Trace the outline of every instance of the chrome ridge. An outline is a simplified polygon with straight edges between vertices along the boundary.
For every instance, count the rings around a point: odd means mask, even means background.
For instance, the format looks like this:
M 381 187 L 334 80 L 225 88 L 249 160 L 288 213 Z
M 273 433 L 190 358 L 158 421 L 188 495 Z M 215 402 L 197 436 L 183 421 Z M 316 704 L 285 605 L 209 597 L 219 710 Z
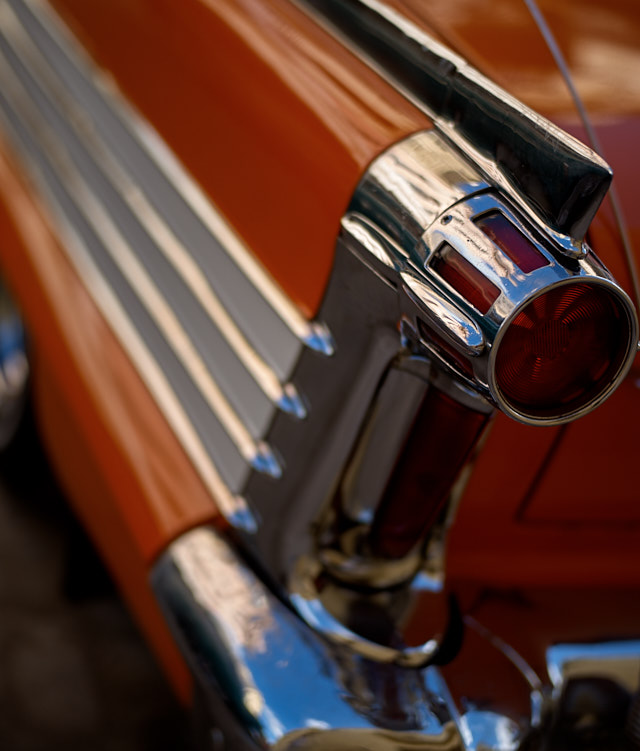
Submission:
M 62 234 L 66 249 L 141 374 L 192 459 L 228 515 L 254 526 L 239 494 L 251 468 L 277 478 L 283 470 L 263 435 L 279 410 L 299 419 L 306 416 L 305 402 L 288 378 L 304 346 L 331 355 L 333 342 L 325 326 L 306 321 L 272 281 L 149 126 L 136 115 L 89 60 L 49 7 L 38 0 L 4 0 L 0 6 L 0 66 L 3 84 L 0 94 L 0 118 Z

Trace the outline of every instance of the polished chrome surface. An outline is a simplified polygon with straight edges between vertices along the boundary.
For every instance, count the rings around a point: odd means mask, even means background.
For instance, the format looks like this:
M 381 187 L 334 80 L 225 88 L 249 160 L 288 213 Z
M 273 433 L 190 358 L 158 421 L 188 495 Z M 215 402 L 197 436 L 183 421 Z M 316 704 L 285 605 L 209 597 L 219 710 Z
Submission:
M 490 400 L 515 419 L 530 424 L 559 424 L 581 417 L 606 399 L 623 379 L 635 355 L 639 327 L 630 299 L 583 243 L 579 254 L 568 260 L 563 246 L 553 241 L 553 232 L 543 233 L 514 207 L 511 199 L 494 190 L 459 159 L 439 133 L 434 131 L 415 135 L 393 147 L 373 163 L 361 181 L 342 223 L 342 236 L 352 252 L 389 287 L 398 291 L 403 315 L 425 351 L 445 370 Z M 502 396 L 495 378 L 495 363 L 502 337 L 519 311 L 535 297 L 560 285 L 577 282 L 601 285 L 618 300 L 625 315 L 629 334 L 625 356 L 615 376 L 603 391 L 580 409 L 542 417 L 514 409 Z M 435 262 L 451 248 L 496 288 L 497 298 L 486 312 L 477 311 L 473 303 L 441 277 Z M 473 222 L 481 216 L 495 212 L 501 215 L 535 248 L 543 264 L 527 274 Z M 457 358 L 421 332 L 424 326 L 457 352 Z
M 327 642 L 286 607 L 249 567 L 228 540 L 210 528 L 199 528 L 180 537 L 157 563 L 151 578 L 156 595 L 195 675 L 200 693 L 212 707 L 212 719 L 233 741 L 233 749 L 260 748 L 282 751 L 306 749 L 405 751 L 409 749 L 513 751 L 525 735 L 518 721 L 500 712 L 487 696 L 482 707 L 458 705 L 437 667 L 408 668 L 353 651 L 350 645 Z
M 59 229 L 65 249 L 227 517 L 251 530 L 255 525 L 241 492 L 251 469 L 275 478 L 283 472 L 278 457 L 263 437 L 278 411 L 302 420 L 306 415 L 305 402 L 289 379 L 304 346 L 327 355 L 332 353 L 332 340 L 325 326 L 306 321 L 276 286 L 149 126 L 128 105 L 88 58 L 49 6 L 39 0 L 4 0 L 0 5 L 0 115 L 4 128 Z
M 412 602 L 406 602 L 408 587 L 396 593 L 388 591 L 400 581 L 411 581 L 422 561 L 419 555 L 392 563 L 343 554 L 338 562 L 322 550 L 318 557 L 300 560 L 292 580 L 290 599 L 297 612 L 306 623 L 333 643 L 342 645 L 354 653 L 383 664 L 392 664 L 406 668 L 418 668 L 428 665 L 437 656 L 448 625 L 449 611 L 444 602 L 434 600 L 432 609 L 439 613 L 439 628 L 420 644 L 414 645 L 385 643 L 367 634 L 367 626 L 374 633 L 379 630 L 380 624 L 389 620 L 389 613 L 394 613 L 393 622 L 401 621 L 411 610 Z M 412 585 L 414 592 L 422 588 L 436 595 L 441 593 L 442 581 L 433 578 L 429 580 L 426 575 Z M 357 620 L 358 611 L 368 613 L 371 619 L 378 619 L 379 623 L 353 625 L 351 621 Z M 356 589 L 363 581 L 380 592 L 364 594 Z M 325 581 L 319 584 L 326 573 L 332 574 L 338 570 L 342 581 Z M 396 627 L 395 636 L 399 642 L 403 636 L 401 628 Z
M 295 423 L 277 415 L 266 440 L 276 447 L 287 470 L 275 483 L 252 473 L 244 491 L 260 521 L 255 534 L 244 539 L 307 622 L 335 642 L 361 653 L 401 664 L 417 664 L 433 658 L 448 634 L 448 611 L 441 601 L 446 530 L 469 473 L 465 471 L 452 487 L 451 514 L 430 530 L 430 539 L 400 560 L 379 559 L 367 549 L 367 535 L 391 470 L 402 451 L 409 427 L 429 382 L 472 411 L 487 415 L 496 403 L 522 422 L 560 424 L 577 414 L 532 419 L 505 406 L 492 379 L 493 364 L 504 329 L 523 305 L 542 292 L 575 280 L 603 285 L 621 299 L 633 333 L 637 324 L 629 301 L 591 253 L 569 260 L 563 248 L 555 244 L 465 162 L 437 131 L 418 133 L 384 152 L 364 175 L 341 224 L 334 268 L 320 313 L 336 340 L 335 357 L 323 360 L 310 350 L 303 352 L 292 376 L 311 406 L 306 421 Z M 483 315 L 446 282 L 432 265 L 444 243 L 458 250 L 498 291 L 495 301 Z M 473 221 L 487 212 L 498 212 L 532 244 L 542 261 L 537 269 L 525 274 Z M 422 636 L 409 644 L 404 640 L 404 626 L 419 603 L 433 602 L 434 622 L 422 626 Z M 387 635 L 371 634 L 349 619 L 355 607 L 374 610 L 389 621 Z M 404 594 L 405 603 L 384 602 L 381 592 L 396 587 Z M 626 362 L 616 377 L 620 380 L 633 355 L 635 336 L 632 332 Z M 353 592 L 358 589 L 371 594 L 355 604 Z M 402 361 L 406 374 L 395 372 Z
M 546 653 L 547 671 L 556 696 L 571 682 L 582 678 L 603 677 L 613 681 L 630 692 L 640 691 L 640 641 L 634 640 L 577 644 L 559 644 L 549 647 Z
M 30 370 L 27 354 L 27 345 L 25 332 L 21 316 L 6 285 L 0 279 L 0 450 L 6 447 L 11 441 L 18 427 L 25 406 Z
M 381 495 L 387 484 L 416 413 L 427 391 L 430 366 L 429 362 L 424 362 L 424 373 L 417 377 L 408 367 L 404 367 L 406 360 L 399 360 L 389 370 L 370 409 L 370 413 L 363 427 L 361 438 L 344 473 L 340 490 L 342 511 L 352 520 L 364 524 L 370 524 Z
M 640 740 L 638 717 L 638 697 L 640 693 L 640 640 L 598 642 L 581 644 L 557 644 L 548 648 L 546 653 L 547 669 L 552 686 L 552 702 L 549 724 L 549 734 L 553 742 L 554 736 L 567 746 L 574 747 L 597 737 L 602 748 L 628 748 L 627 742 L 636 743 Z
M 611 170 L 595 153 L 517 100 L 481 74 L 463 59 L 431 37 L 398 10 L 390 7 L 382 0 L 296 0 L 300 7 L 311 13 L 358 55 L 431 117 L 437 129 L 469 159 L 490 183 L 510 193 L 525 212 L 542 227 L 564 237 L 563 245 L 569 254 L 579 253 L 582 239 L 611 181 Z
M 245 726 L 246 737 L 269 749 L 317 748 L 325 736 L 328 744 L 342 744 L 338 748 L 358 748 L 358 744 L 391 751 L 407 748 L 442 749 L 464 748 L 459 733 L 433 688 L 437 680 L 435 668 L 418 671 L 382 665 L 353 653 L 347 647 L 329 644 L 311 630 L 271 593 L 225 539 L 211 529 L 201 528 L 188 533 L 174 543 L 155 568 L 152 578 L 155 592 L 197 676 L 207 692 L 221 692 L 239 723 Z

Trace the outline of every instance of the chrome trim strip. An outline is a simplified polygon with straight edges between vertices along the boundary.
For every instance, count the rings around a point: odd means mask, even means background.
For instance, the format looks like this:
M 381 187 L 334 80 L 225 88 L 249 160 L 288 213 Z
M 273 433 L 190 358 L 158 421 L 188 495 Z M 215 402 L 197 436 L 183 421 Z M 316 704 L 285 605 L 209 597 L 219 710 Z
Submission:
M 107 214 L 100 196 L 81 175 L 55 132 L 32 105 L 25 89 L 21 93 L 19 80 L 6 57 L 6 49 L 0 52 L 0 72 L 3 82 L 3 103 L 9 97 L 13 111 L 22 126 L 42 143 L 47 145 L 47 155 L 31 156 L 33 170 L 39 171 L 38 158 L 47 160 L 49 169 L 53 170 L 64 184 L 67 194 L 97 237 L 101 238 L 104 248 L 118 268 L 124 279 L 140 300 L 185 369 L 197 385 L 209 407 L 215 415 L 241 455 L 251 465 L 274 476 L 279 476 L 280 470 L 270 449 L 254 439 L 233 409 L 208 370 L 193 342 L 118 226 L 116 218 Z M 41 178 L 47 180 L 43 172 L 39 172 Z
M 254 529 L 245 503 L 235 495 L 243 489 L 251 469 L 277 478 L 283 473 L 278 459 L 263 439 L 278 409 L 301 419 L 307 415 L 303 399 L 288 379 L 305 345 L 330 355 L 334 345 L 324 325 L 306 321 L 270 278 L 153 131 L 128 105 L 88 58 L 52 10 L 40 0 L 4 0 L 0 5 L 0 114 L 7 131 L 70 247 L 64 248 L 95 296 L 103 301 L 100 308 L 158 401 L 174 430 L 229 517 L 240 517 L 240 527 Z M 141 357 L 132 348 L 138 348 L 144 343 Z M 96 289 L 107 285 L 108 293 Z
M 91 121 L 48 66 L 45 59 L 18 23 L 18 19 L 14 17 L 9 42 L 17 55 L 37 77 L 50 102 L 55 102 L 78 137 L 89 146 L 94 160 L 103 175 L 118 192 L 172 266 L 207 313 L 228 344 L 265 394 L 274 404 L 298 417 L 304 417 L 304 406 L 292 383 L 282 385 L 276 374 L 257 352 L 229 314 L 201 269 L 185 246 L 120 162 L 116 161 Z M 235 236 L 225 227 L 226 234 L 232 243 Z
M 158 363 L 151 353 L 142 335 L 132 324 L 130 318 L 92 257 L 83 240 L 61 210 L 56 212 L 56 218 L 64 235 L 70 258 L 86 282 L 98 307 L 117 333 L 119 339 L 179 440 L 183 448 L 192 461 L 205 485 L 214 497 L 222 514 L 237 527 L 252 533 L 256 528 L 256 522 L 244 499 L 238 495 L 231 493 L 226 483 L 220 476 L 196 430 Z M 49 194 L 51 205 L 55 207 L 54 196 Z
M 112 152 L 111 157 L 119 160 L 145 190 L 152 203 L 163 205 L 169 197 L 178 205 L 171 206 L 174 216 L 162 212 L 169 223 L 175 222 L 185 230 L 185 210 L 191 223 L 196 218 L 200 228 L 217 240 L 218 248 L 233 264 L 214 269 L 218 274 L 224 272 L 226 285 L 221 283 L 218 292 L 226 291 L 223 301 L 235 318 L 257 333 L 260 329 L 260 321 L 245 321 L 229 303 L 235 293 L 245 293 L 251 288 L 258 292 L 262 300 L 262 313 L 276 314 L 290 332 L 311 347 L 327 353 L 331 353 L 331 336 L 322 324 L 307 321 L 278 287 L 215 207 L 185 170 L 151 126 L 138 115 L 119 93 L 111 80 L 100 74 L 81 46 L 52 9 L 42 0 L 4 0 L 11 5 L 28 35 L 73 96 Z M 191 251 L 201 264 L 203 255 L 197 256 L 196 243 L 187 243 Z M 270 363 L 278 373 L 279 358 L 276 363 Z M 212 250 L 210 237 L 205 246 Z M 262 337 L 253 335 L 252 341 Z
M 137 153 L 124 156 L 117 153 L 115 144 L 108 141 L 114 137 L 99 126 L 105 104 L 113 106 L 109 114 L 114 115 L 113 107 L 119 106 L 127 115 L 124 103 L 115 100 L 109 103 L 94 85 L 94 91 L 78 93 L 78 82 L 62 67 L 60 59 L 52 59 L 52 53 L 45 57 L 46 47 L 38 48 L 16 16 L 9 20 L 10 12 L 7 7 L 5 27 L 11 31 L 6 36 L 18 58 L 24 63 L 44 94 L 73 130 L 77 141 L 83 143 L 101 174 L 118 192 L 157 246 L 210 317 L 234 353 L 271 401 L 298 416 L 304 413 L 303 405 L 291 384 L 280 385 L 278 376 L 259 354 L 233 319 L 216 293 L 212 274 L 207 275 L 194 257 L 193 246 L 187 251 L 185 227 L 173 228 L 170 222 L 174 208 L 169 203 L 170 197 L 157 196 L 148 184 L 155 176 L 143 174 L 133 166 L 140 158 L 141 149 L 146 147 L 145 139 L 151 136 L 150 129 L 140 123 L 141 139 L 136 145 Z M 233 280 L 227 277 L 232 269 L 216 268 L 216 283 L 219 289 L 229 284 L 235 289 Z M 219 219 L 217 227 L 232 246 L 241 244 L 227 225 Z M 286 346 L 290 351 L 285 360 L 296 359 L 292 342 Z M 260 333 L 269 339 L 273 338 L 273 331 L 266 330 Z M 237 290 L 251 298 L 257 291 Z M 200 195 L 201 212 L 205 212 L 206 200 Z M 155 150 L 160 150 L 159 139 L 155 136 Z M 209 207 L 210 214 L 215 218 L 215 212 Z M 59 58 L 63 51 L 56 49 Z

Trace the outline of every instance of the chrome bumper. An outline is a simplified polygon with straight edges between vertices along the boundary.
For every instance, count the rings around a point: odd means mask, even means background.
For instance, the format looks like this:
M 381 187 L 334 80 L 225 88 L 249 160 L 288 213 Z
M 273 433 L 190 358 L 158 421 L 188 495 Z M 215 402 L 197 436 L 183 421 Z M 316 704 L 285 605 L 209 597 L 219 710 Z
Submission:
M 210 528 L 198 528 L 177 540 L 155 566 L 152 576 L 154 590 L 197 681 L 199 693 L 211 728 L 216 727 L 227 740 L 225 747 L 239 751 L 258 748 L 294 751 L 317 749 L 368 749 L 372 751 L 405 751 L 409 749 L 515 749 L 519 744 L 523 730 L 511 719 L 489 711 L 472 710 L 461 716 L 437 667 L 407 668 L 362 657 L 343 644 L 332 644 L 316 633 L 271 592 L 224 537 Z

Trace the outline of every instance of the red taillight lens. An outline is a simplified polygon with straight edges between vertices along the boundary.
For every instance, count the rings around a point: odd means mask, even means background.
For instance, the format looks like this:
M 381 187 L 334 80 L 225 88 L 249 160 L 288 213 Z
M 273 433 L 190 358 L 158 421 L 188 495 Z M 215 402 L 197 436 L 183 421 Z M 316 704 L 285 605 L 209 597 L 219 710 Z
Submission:
M 554 289 L 537 297 L 518 313 L 503 336 L 495 361 L 495 378 L 497 387 L 508 406 L 525 417 L 538 418 L 562 416 L 575 413 L 596 400 L 607 391 L 618 375 L 629 351 L 630 335 L 627 316 L 618 300 L 603 285 L 572 283 Z
M 487 313 L 500 294 L 500 289 L 487 279 L 481 271 L 468 261 L 452 247 L 445 242 L 431 263 L 431 268 L 435 271 L 477 309 L 482 313 Z
M 437 517 L 449 495 L 453 484 L 488 422 L 489 415 L 469 409 L 432 386 L 427 393 L 407 441 L 405 448 L 378 509 L 372 526 L 371 547 L 375 555 L 386 558 L 401 558 L 422 540 Z
M 550 263 L 534 245 L 505 216 L 498 212 L 492 212 L 474 220 L 477 225 L 525 274 L 546 266 Z

